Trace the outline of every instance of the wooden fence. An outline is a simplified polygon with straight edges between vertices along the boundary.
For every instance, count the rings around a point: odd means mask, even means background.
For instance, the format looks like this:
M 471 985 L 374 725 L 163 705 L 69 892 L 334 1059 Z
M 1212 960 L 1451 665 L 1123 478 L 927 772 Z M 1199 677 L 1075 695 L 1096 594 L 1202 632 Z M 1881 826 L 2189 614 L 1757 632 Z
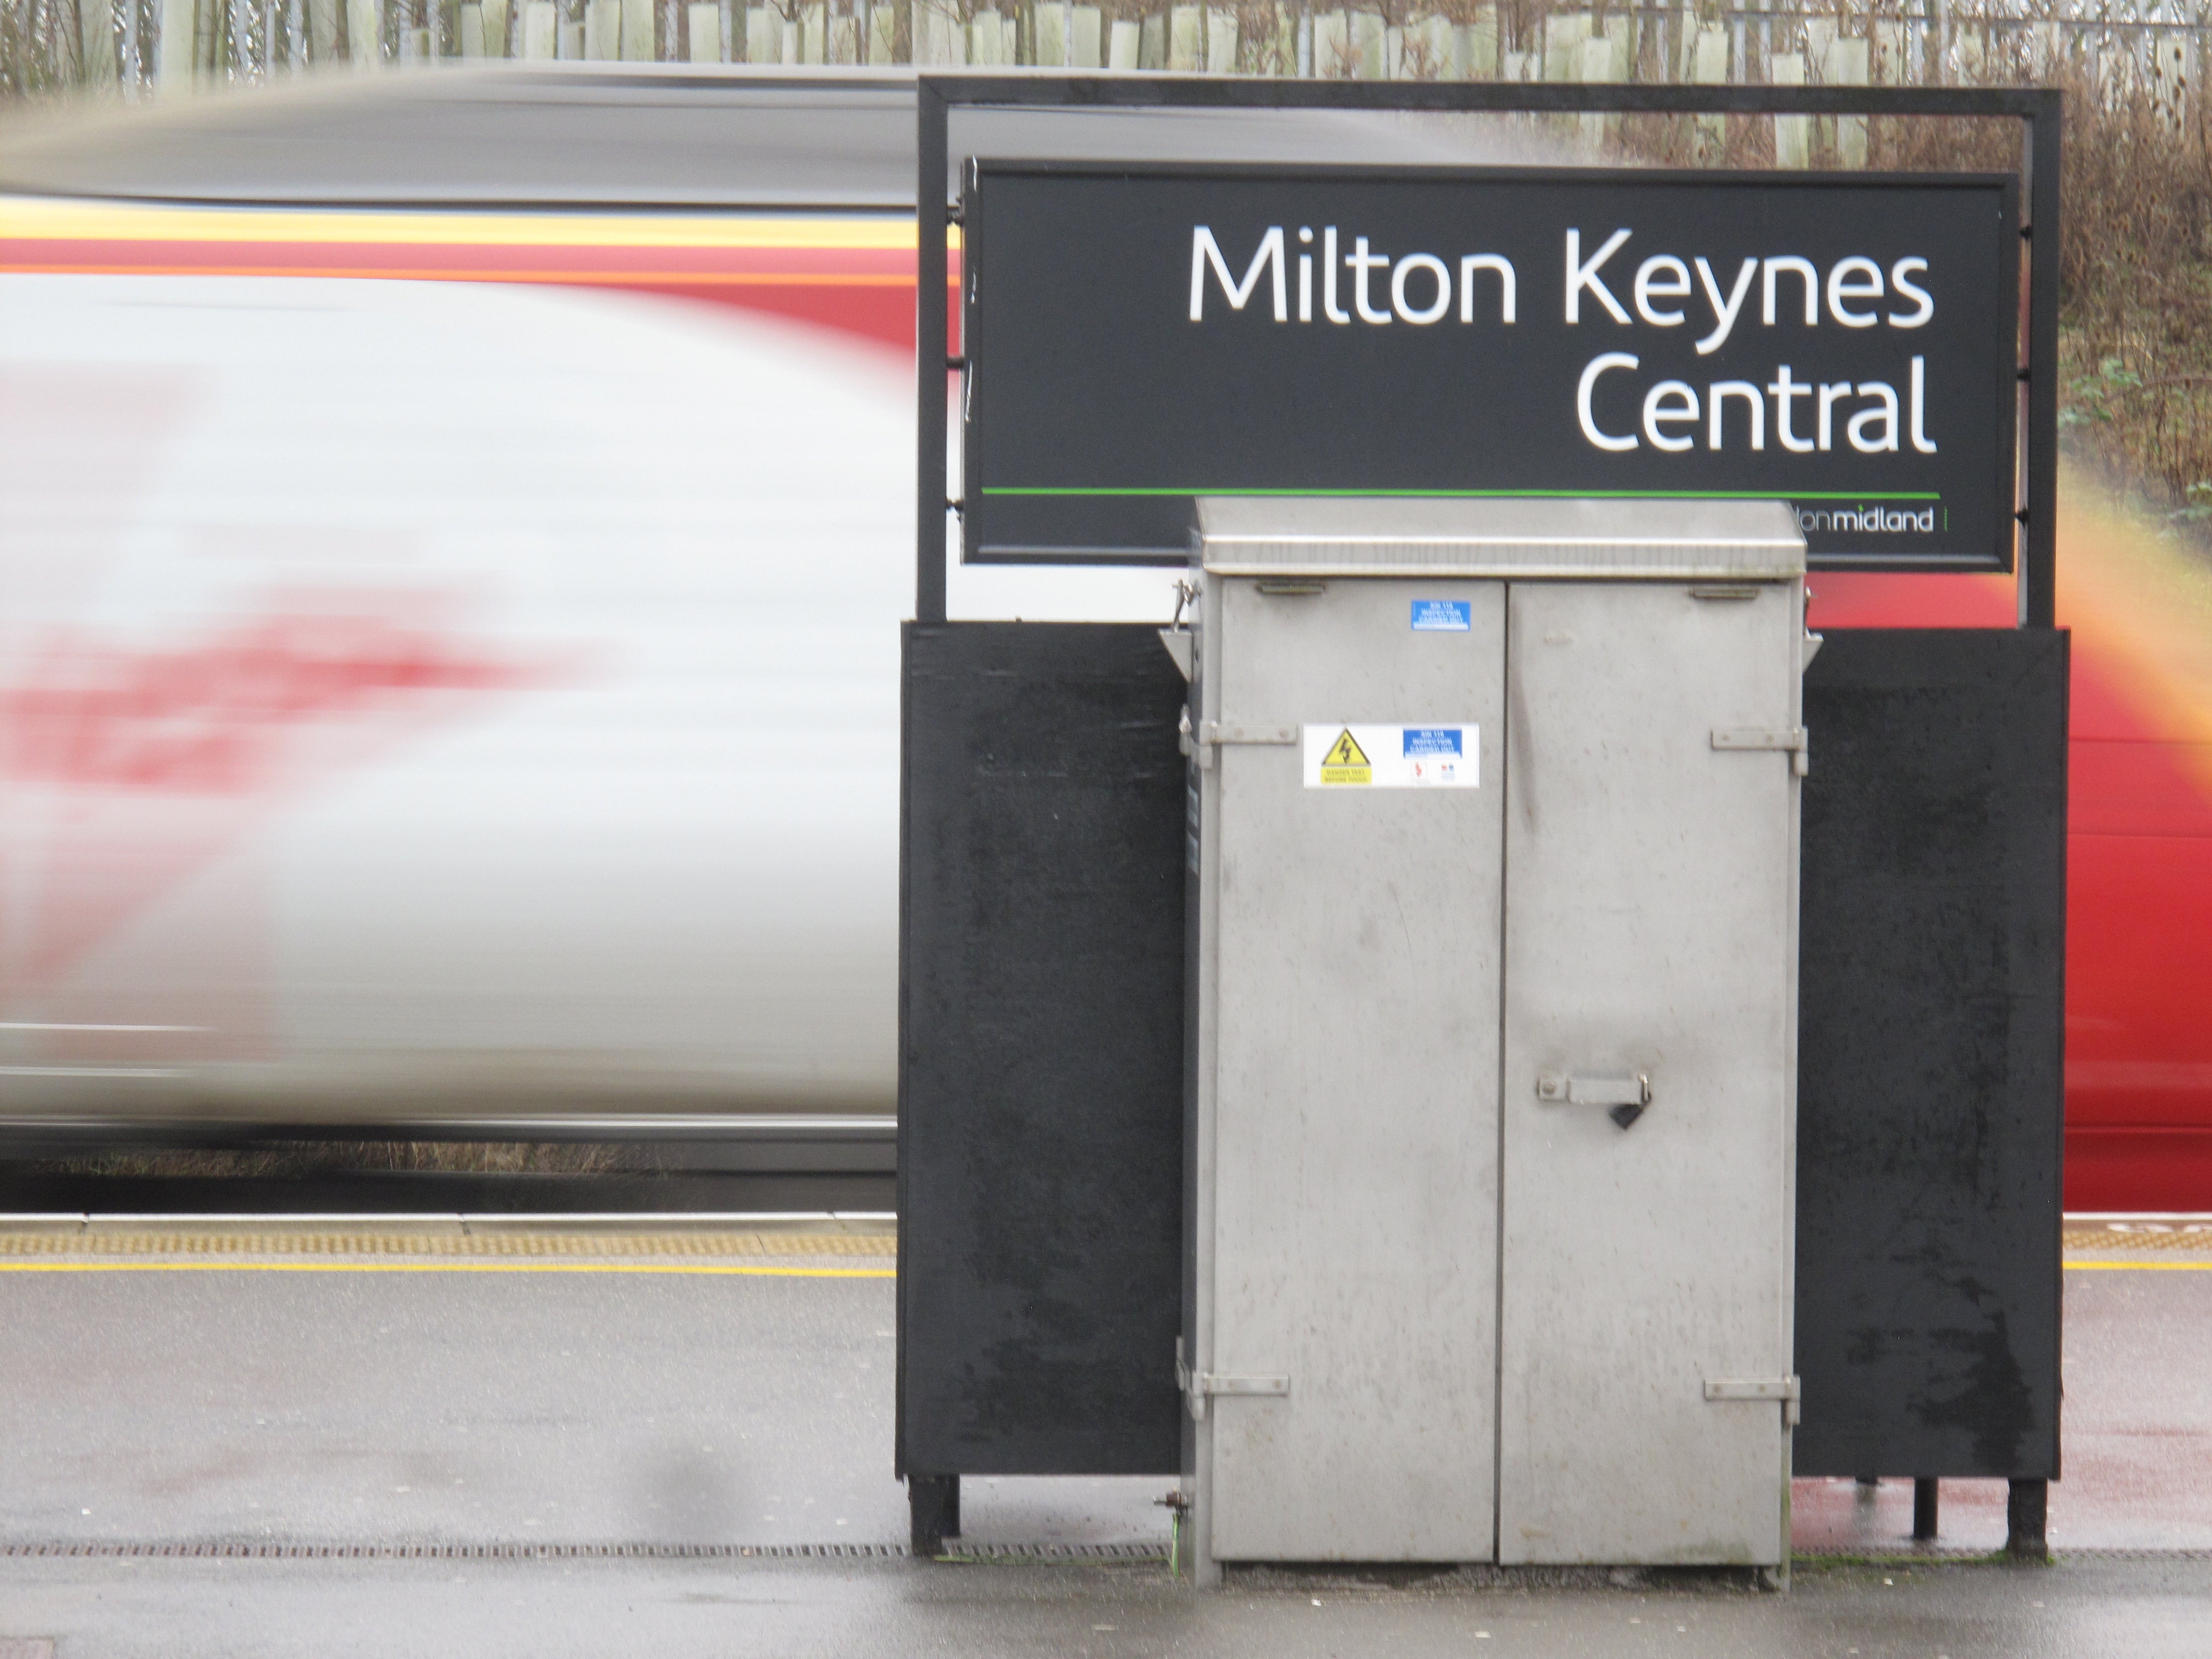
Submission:
M 1018 65 L 1263 76 L 1687 83 L 1978 84 L 2069 76 L 2149 91 L 2180 108 L 2212 28 L 2212 6 L 2062 1 L 2034 9 L 1939 0 L 1900 0 L 1846 11 L 1650 3 L 1578 9 L 1528 0 L 1412 0 L 1338 9 L 1269 0 L 1232 4 L 1071 3 L 1061 0 L 0 0 L 0 96 L 89 87 L 133 98 L 213 82 L 261 79 L 325 64 L 372 68 L 483 57 L 739 64 Z

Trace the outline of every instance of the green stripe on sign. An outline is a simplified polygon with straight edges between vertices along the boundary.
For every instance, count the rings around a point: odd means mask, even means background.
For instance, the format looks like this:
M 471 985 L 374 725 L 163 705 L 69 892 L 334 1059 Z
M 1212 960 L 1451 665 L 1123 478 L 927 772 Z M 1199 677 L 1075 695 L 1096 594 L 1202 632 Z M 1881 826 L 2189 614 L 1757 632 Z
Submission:
M 1481 499 L 1486 498 L 1846 501 L 1938 501 L 1940 492 L 1740 490 L 1729 491 L 1273 488 L 1231 489 L 1129 487 L 985 486 L 981 493 L 987 496 L 1041 497 L 1170 497 L 1200 496 Z

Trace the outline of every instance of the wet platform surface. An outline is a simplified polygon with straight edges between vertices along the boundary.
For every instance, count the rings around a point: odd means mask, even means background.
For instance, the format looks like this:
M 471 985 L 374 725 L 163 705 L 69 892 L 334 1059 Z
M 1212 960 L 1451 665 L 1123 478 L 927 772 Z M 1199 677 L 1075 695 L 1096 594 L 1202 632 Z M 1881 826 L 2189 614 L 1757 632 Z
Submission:
M 472 1659 L 648 1655 L 659 1659 L 902 1659 L 942 1655 L 968 1659 L 1114 1659 L 1194 1655 L 1212 1659 L 2203 1659 L 2212 1607 L 2203 1564 L 2099 1561 L 2041 1570 L 1962 1565 L 1801 1570 L 1786 1595 L 1711 1588 L 1596 1587 L 1509 1590 L 1310 1582 L 1243 1585 L 1198 1597 L 1155 1567 L 948 1567 L 895 1563 L 514 1565 L 489 1569 L 420 1563 L 13 1563 L 0 1609 L 13 1628 L 62 1632 L 54 1659 L 192 1659 L 469 1655 Z
M 966 1482 L 967 1546 L 988 1555 L 1017 1545 L 1096 1551 L 1079 1565 L 916 1565 L 903 1561 L 904 1492 L 891 1478 L 892 1285 L 887 1229 L 465 1231 L 199 1229 L 0 1233 L 0 1638 L 58 1638 L 56 1654 L 608 1652 L 843 1652 L 1471 1651 L 1676 1653 L 1993 1654 L 2212 1653 L 2212 1248 L 2080 1251 L 2067 1279 L 2067 1477 L 2051 1494 L 2055 1569 L 2007 1569 L 1957 1560 L 2003 1542 L 2002 1483 L 1945 1482 L 1940 1559 L 1910 1560 L 1910 1483 L 1799 1482 L 1796 1542 L 1802 1557 L 1887 1553 L 1879 1566 L 1802 1565 L 1789 1597 L 1707 1586 L 1495 1589 L 1462 1577 L 1411 1585 L 1246 1583 L 1219 1600 L 1194 1601 L 1164 1574 L 1166 1480 Z

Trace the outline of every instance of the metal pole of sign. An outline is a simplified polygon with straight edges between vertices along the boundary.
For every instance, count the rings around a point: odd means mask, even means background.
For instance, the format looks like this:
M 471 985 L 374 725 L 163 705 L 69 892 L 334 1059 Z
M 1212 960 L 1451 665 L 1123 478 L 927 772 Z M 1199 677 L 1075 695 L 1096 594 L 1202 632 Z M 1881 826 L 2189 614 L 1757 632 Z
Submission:
M 2055 597 L 2058 299 L 2061 246 L 2058 234 L 2062 157 L 2061 94 L 2054 90 L 2039 94 L 2049 104 L 2027 118 L 2023 159 L 2027 177 L 2030 300 L 2027 365 L 2027 489 L 2021 623 L 2025 627 L 2048 629 L 2055 626 Z
M 918 555 L 915 622 L 902 645 L 910 654 L 913 633 L 945 622 L 946 414 L 945 392 L 947 316 L 946 106 L 936 82 L 925 77 L 918 86 L 919 129 L 916 326 L 920 455 L 926 459 L 917 470 Z M 939 1553 L 945 1536 L 959 1533 L 957 1474 L 909 1469 L 905 1457 L 906 1342 L 896 1344 L 895 1475 L 908 1483 L 913 1553 L 927 1558 Z M 902 930 L 909 903 L 910 852 L 906 828 L 911 789 L 907 773 L 908 744 L 902 739 L 900 904 Z M 907 1097 L 909 1014 L 902 941 L 898 1015 L 899 1095 L 902 1108 Z M 908 1327 L 908 1291 L 914 1279 L 908 1258 L 908 1228 L 900 1227 L 896 1317 L 902 1332 Z M 896 1204 L 900 1216 L 909 1216 L 908 1121 L 901 1109 Z
M 2025 366 L 2027 422 L 2025 514 L 2021 570 L 2019 574 L 2019 625 L 2027 629 L 2055 629 L 2058 300 L 2062 245 L 2059 233 L 2063 142 L 2060 93 L 2045 93 L 2046 105 L 2027 119 L 2023 145 L 2027 185 L 2030 303 Z M 2007 1553 L 2017 1559 L 2047 1560 L 2047 1480 L 2014 1479 L 2008 1487 Z M 2055 1252 L 2051 1269 L 2053 1330 L 2063 1334 L 2063 1267 Z M 2063 1170 L 2063 1114 L 2055 1154 Z M 2063 1024 L 2057 1033 L 2063 1068 Z M 2063 1443 L 2053 1455 L 2063 1458 Z
M 948 246 L 946 83 L 939 77 L 923 76 L 918 85 L 919 125 L 917 261 L 917 356 L 920 466 L 917 472 L 918 551 L 915 621 L 927 626 L 945 621 L 946 493 L 946 415 Z

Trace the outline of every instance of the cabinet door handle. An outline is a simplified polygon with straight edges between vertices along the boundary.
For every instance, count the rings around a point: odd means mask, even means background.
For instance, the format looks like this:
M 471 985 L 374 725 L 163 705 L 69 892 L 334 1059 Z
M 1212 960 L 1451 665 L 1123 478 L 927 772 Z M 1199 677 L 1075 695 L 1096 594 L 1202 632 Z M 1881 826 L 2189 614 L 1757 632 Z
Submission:
M 1648 1073 L 1630 1075 L 1589 1076 L 1559 1074 L 1540 1074 L 1535 1086 L 1538 1099 L 1547 1103 L 1598 1106 L 1607 1109 L 1609 1117 L 1624 1131 L 1632 1126 L 1651 1104 L 1652 1092 Z

